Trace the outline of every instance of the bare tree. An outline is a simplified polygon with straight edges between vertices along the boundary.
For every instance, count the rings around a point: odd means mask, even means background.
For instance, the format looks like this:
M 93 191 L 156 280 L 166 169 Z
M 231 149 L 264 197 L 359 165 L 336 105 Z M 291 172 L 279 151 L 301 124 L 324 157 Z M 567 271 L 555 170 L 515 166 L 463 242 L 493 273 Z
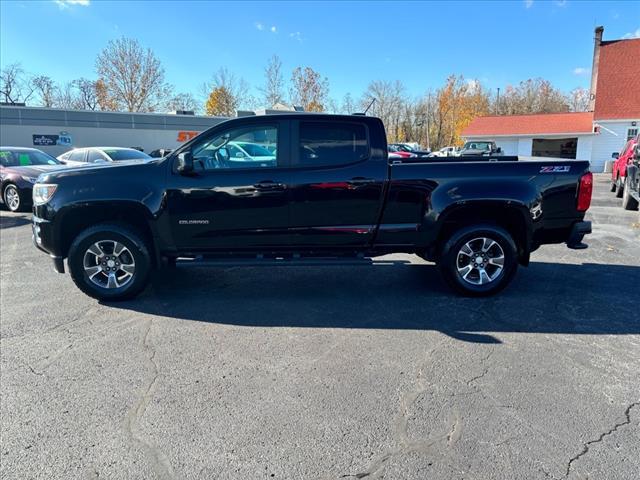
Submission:
M 80 109 L 77 92 L 75 90 L 73 82 L 68 82 L 58 88 L 56 92 L 55 105 L 60 108 L 67 109 Z
M 19 63 L 15 63 L 9 65 L 0 71 L 0 95 L 3 101 L 9 103 L 27 102 L 34 93 L 34 88 L 23 69 Z
M 324 111 L 327 107 L 329 88 L 328 79 L 322 76 L 310 67 L 301 68 L 297 67 L 292 71 L 290 94 L 292 104 L 301 106 L 307 111 Z
M 270 59 L 265 69 L 265 83 L 263 87 L 259 89 L 262 92 L 264 101 L 267 108 L 274 106 L 275 104 L 284 102 L 284 82 L 282 74 L 282 63 L 280 59 L 277 55 L 273 55 Z
M 54 81 L 49 77 L 45 75 L 41 75 L 31 78 L 31 84 L 35 93 L 39 98 L 40 105 L 46 107 L 53 107 L 55 104 L 57 89 Z
M 98 56 L 96 62 L 96 69 L 100 79 L 104 85 L 105 104 L 114 104 L 117 108 L 132 112 L 145 111 L 154 111 L 165 103 L 170 90 L 164 79 L 164 71 L 159 60 L 150 49 L 144 49 L 137 40 L 123 37 L 119 39 L 110 41 L 107 46 Z
M 347 93 L 343 98 L 342 103 L 340 109 L 340 113 L 347 114 L 351 114 L 355 112 L 357 107 L 355 102 L 350 93 Z
M 572 112 L 583 112 L 587 111 L 589 105 L 589 101 L 590 91 L 584 88 L 579 87 L 574 89 L 569 93 L 567 97 L 567 101 Z
M 501 97 L 498 113 L 510 115 L 519 114 L 544 113 L 565 112 L 570 109 L 564 94 L 559 90 L 552 86 L 550 82 L 540 78 L 536 78 L 520 82 L 517 86 L 507 86 L 504 93 Z
M 389 142 L 399 140 L 399 133 L 400 121 L 405 101 L 404 94 L 404 85 L 399 81 L 392 82 L 379 80 L 369 83 L 368 87 L 360 101 L 360 105 L 363 111 L 369 108 L 368 114 L 381 118 L 385 124 Z
M 178 93 L 171 98 L 167 103 L 167 109 L 170 111 L 175 111 L 179 110 L 192 111 L 196 112 L 200 110 L 200 106 L 199 102 L 195 99 L 191 93 Z
M 96 87 L 96 81 L 90 80 L 83 77 L 72 82 L 73 87 L 76 89 L 76 95 L 77 97 L 75 103 L 79 109 L 90 110 L 96 110 L 98 107 L 98 97 Z

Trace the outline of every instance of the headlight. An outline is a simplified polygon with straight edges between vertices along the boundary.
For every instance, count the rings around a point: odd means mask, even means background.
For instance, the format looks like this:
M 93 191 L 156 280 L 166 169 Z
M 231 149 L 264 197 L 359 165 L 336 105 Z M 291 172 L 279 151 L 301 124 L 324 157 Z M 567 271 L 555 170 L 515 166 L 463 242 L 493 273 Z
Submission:
M 22 179 L 32 184 L 35 184 L 37 181 L 37 177 L 21 176 Z
M 33 205 L 41 205 L 47 203 L 52 197 L 57 189 L 57 185 L 53 184 L 38 184 L 36 183 L 33 188 Z

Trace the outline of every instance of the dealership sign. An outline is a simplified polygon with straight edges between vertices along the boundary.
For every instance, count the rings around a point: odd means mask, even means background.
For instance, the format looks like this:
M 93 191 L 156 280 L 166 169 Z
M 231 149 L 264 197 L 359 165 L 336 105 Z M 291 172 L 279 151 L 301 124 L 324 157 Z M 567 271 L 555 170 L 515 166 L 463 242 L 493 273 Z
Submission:
M 178 132 L 177 141 L 180 142 L 185 142 L 197 136 L 200 132 L 198 131 L 180 131 Z
M 33 134 L 32 137 L 33 141 L 33 145 L 38 146 L 53 146 L 57 145 L 68 146 L 72 146 L 73 144 L 72 137 L 66 132 L 60 132 L 60 135 L 44 134 Z

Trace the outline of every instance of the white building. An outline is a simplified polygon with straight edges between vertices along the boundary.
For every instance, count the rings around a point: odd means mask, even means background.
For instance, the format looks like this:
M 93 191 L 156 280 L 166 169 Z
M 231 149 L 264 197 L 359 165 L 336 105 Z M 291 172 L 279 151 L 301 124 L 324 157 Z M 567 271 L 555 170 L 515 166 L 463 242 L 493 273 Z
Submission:
M 613 152 L 619 152 L 628 140 L 636 135 L 640 126 L 640 52 L 640 39 L 602 41 L 603 26 L 595 29 L 595 38 L 589 112 L 501 116 L 488 116 L 476 118 L 462 133 L 464 140 L 493 140 L 507 155 L 565 158 L 589 160 L 593 171 L 602 171 L 606 161 L 610 160 Z

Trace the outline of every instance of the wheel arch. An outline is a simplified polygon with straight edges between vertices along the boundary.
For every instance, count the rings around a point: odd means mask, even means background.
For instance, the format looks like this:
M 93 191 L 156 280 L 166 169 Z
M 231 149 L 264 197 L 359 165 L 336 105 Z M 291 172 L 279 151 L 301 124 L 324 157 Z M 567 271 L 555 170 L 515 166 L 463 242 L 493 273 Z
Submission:
M 532 244 L 533 229 L 530 213 L 524 205 L 515 202 L 493 201 L 474 201 L 450 207 L 439 218 L 439 227 L 431 257 L 436 259 L 444 246 L 453 233 L 462 228 L 477 224 L 491 224 L 501 227 L 512 236 L 517 248 L 519 264 L 528 265 Z
M 60 246 L 59 253 L 62 257 L 67 257 L 71 245 L 78 234 L 87 228 L 103 223 L 112 223 L 124 225 L 136 232 L 144 239 L 155 263 L 157 258 L 156 251 L 155 233 L 151 221 L 151 214 L 147 208 L 139 203 L 126 201 L 122 202 L 94 203 L 87 205 L 77 205 L 68 207 L 62 211 L 58 212 L 59 218 L 56 231 L 57 242 Z

